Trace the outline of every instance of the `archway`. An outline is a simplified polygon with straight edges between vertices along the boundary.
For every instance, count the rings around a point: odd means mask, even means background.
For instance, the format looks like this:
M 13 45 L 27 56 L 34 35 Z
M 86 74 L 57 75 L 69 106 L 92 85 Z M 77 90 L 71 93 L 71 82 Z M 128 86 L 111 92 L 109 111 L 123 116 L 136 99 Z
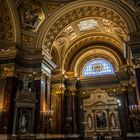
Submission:
M 55 62 L 58 67 L 52 73 L 52 92 L 55 96 L 52 95 L 57 104 L 55 104 L 55 110 L 56 112 L 60 111 L 62 113 L 58 115 L 55 113 L 57 120 L 54 129 L 58 129 L 59 134 L 62 129 L 63 121 L 62 123 L 63 113 L 63 99 L 65 92 L 65 88 L 69 90 L 68 94 L 75 94 L 76 86 L 76 82 L 75 74 L 78 74 L 82 82 L 83 88 L 81 91 L 86 90 L 87 86 L 84 90 L 84 85 L 90 79 L 89 85 L 94 82 L 96 84 L 92 86 L 94 87 L 89 86 L 92 90 L 98 88 L 97 84 L 99 84 L 101 88 L 105 88 L 107 91 L 108 85 L 112 87 L 112 93 L 115 87 L 117 89 L 121 82 L 124 83 L 127 78 L 127 76 L 122 80 L 118 78 L 120 75 L 105 76 L 103 81 L 110 84 L 102 83 L 98 82 L 103 78 L 101 77 L 88 79 L 84 79 L 81 75 L 81 70 L 84 64 L 88 61 L 94 58 L 104 58 L 110 61 L 116 68 L 116 73 L 123 72 L 121 73 L 126 74 L 126 67 L 129 58 L 124 53 L 126 49 L 125 42 L 129 40 L 129 33 L 134 32 L 137 28 L 133 21 L 133 17 L 117 3 L 106 1 L 101 2 L 95 1 L 80 1 L 76 2 L 73 2 L 65 6 L 60 9 L 53 15 L 47 20 L 49 21 L 43 24 L 37 39 L 36 46 L 42 47 L 44 52 L 49 55 L 58 54 L 59 58 L 55 57 Z M 72 124 L 73 130 L 75 133 L 74 127 L 76 126 L 71 123 L 74 121 L 71 116 L 67 116 L 66 120 L 67 126 Z M 67 85 L 64 83 L 65 79 L 69 78 Z M 66 100 L 69 102 L 74 102 L 75 98 L 72 100 Z M 113 81 L 113 85 L 109 82 Z M 71 132 L 71 131 L 68 127 L 68 131 Z M 74 83 L 71 83 L 73 79 Z M 60 107 L 57 106 L 59 103 Z M 112 79 L 108 80 L 105 79 Z

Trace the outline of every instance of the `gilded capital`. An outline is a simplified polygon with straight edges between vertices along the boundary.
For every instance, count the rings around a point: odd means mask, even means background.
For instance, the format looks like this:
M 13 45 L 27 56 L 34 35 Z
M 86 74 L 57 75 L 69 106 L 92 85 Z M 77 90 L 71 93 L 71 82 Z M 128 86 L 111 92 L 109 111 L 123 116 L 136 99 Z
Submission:
M 65 92 L 65 85 L 60 83 L 58 84 L 52 84 L 51 89 L 52 87 L 51 93 L 54 94 L 64 94 Z
M 9 77 L 13 77 L 15 73 L 15 70 L 13 66 L 1 66 L 0 69 L 0 78 Z

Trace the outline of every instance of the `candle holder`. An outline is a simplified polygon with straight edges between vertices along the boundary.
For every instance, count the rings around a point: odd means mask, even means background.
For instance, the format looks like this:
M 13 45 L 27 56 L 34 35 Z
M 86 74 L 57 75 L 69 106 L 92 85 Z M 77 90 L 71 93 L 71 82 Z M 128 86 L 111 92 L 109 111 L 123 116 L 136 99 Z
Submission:
M 43 112 L 44 113 L 44 117 L 45 125 L 51 124 L 50 123 L 53 116 L 54 111 L 52 110 L 48 110 Z
M 130 105 L 129 107 L 130 115 L 130 119 L 135 119 L 140 120 L 140 105 Z

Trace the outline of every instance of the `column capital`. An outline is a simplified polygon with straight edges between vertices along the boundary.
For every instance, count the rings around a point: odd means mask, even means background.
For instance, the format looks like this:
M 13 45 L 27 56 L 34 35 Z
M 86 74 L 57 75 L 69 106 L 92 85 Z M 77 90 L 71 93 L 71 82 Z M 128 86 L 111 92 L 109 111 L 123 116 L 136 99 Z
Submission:
M 14 77 L 15 75 L 15 67 L 11 65 L 1 65 L 0 68 L 0 79 L 3 78 L 10 77 Z
M 68 89 L 66 90 L 73 91 L 71 92 L 75 94 L 76 89 L 77 77 L 77 73 L 73 72 L 70 72 L 70 71 L 66 73 L 68 77 L 67 82 L 66 86 L 67 85 L 66 87 Z
M 67 78 L 65 74 L 65 70 L 63 69 L 54 69 L 52 72 L 52 82 L 55 83 L 63 83 L 63 81 Z
M 65 92 L 65 85 L 62 83 L 56 83 L 51 85 L 52 90 L 51 93 L 54 94 L 64 94 Z
M 69 79 L 77 79 L 78 75 L 76 72 L 73 72 L 69 71 L 65 73 L 67 74 L 65 75 L 67 75 Z

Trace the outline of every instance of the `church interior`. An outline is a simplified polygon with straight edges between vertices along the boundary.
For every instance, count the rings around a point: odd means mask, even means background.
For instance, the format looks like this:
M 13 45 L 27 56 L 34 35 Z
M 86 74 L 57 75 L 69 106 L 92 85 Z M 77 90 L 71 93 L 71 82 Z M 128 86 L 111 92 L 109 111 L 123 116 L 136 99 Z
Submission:
M 140 140 L 140 0 L 0 0 L 0 140 L 91 140 Z

